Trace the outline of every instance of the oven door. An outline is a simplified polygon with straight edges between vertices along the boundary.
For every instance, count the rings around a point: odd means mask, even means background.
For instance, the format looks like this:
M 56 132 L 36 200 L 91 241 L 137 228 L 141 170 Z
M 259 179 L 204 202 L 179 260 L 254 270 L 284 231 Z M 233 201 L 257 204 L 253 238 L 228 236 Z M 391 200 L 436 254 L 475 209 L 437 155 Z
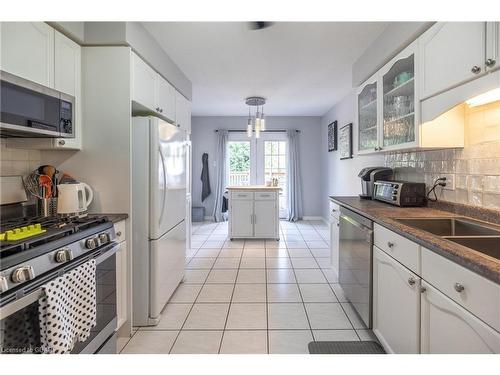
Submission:
M 5 137 L 73 137 L 74 98 L 54 90 L 4 72 L 0 72 L 0 112 L 0 134 Z
M 66 272 L 92 259 L 96 259 L 96 273 L 97 325 L 91 329 L 91 333 L 85 342 L 77 342 L 71 352 L 73 354 L 90 354 L 100 352 L 102 347 L 106 345 L 108 340 L 114 333 L 116 326 L 116 252 L 120 246 L 114 243 L 104 249 L 99 249 L 88 255 L 77 259 L 70 265 L 62 270 Z M 7 304 L 0 309 L 0 354 L 17 353 L 42 353 L 38 315 L 39 299 L 42 295 L 41 286 L 61 275 L 61 269 L 34 281 L 37 285 L 28 285 L 25 290 L 32 289 L 28 294 Z

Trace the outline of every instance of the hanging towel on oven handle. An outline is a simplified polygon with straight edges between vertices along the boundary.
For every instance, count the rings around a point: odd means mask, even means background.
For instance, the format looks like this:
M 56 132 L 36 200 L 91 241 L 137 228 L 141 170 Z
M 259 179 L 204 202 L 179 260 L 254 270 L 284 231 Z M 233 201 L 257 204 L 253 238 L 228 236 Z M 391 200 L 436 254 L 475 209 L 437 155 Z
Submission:
M 71 352 L 76 342 L 83 342 L 89 337 L 91 328 L 96 325 L 96 260 L 92 259 L 42 286 L 43 297 L 39 299 L 39 314 L 41 346 L 44 353 L 62 354 Z

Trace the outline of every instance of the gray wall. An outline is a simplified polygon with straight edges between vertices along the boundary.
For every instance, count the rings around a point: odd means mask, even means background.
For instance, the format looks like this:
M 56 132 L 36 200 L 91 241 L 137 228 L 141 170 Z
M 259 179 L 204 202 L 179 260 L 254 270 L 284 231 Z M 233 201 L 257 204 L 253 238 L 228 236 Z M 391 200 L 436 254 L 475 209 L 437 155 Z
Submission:
M 355 104 L 356 96 L 354 91 L 352 91 L 321 118 L 321 136 L 322 142 L 321 147 L 322 163 L 321 170 L 323 171 L 322 190 L 323 217 L 328 219 L 329 195 L 334 195 L 353 196 L 361 193 L 361 184 L 357 174 L 363 167 L 370 166 L 384 166 L 384 159 L 383 155 L 357 155 L 357 122 L 355 112 Z M 353 141 L 354 159 L 340 160 L 338 151 L 328 152 L 327 141 L 327 133 L 328 125 L 337 119 L 339 128 L 349 123 L 353 123 Z
M 432 25 L 435 22 L 396 22 L 389 25 L 382 33 L 366 50 L 353 65 L 352 70 L 352 78 L 353 88 L 361 84 L 397 54 L 412 42 Z
M 245 130 L 247 117 L 192 117 L 192 127 L 193 181 L 192 185 L 193 206 L 205 206 L 207 216 L 212 214 L 213 206 L 213 197 L 216 186 L 214 165 L 216 144 L 216 134 L 214 130 L 220 128 Z M 296 129 L 301 130 L 299 145 L 300 149 L 300 163 L 302 175 L 302 181 L 304 212 L 304 216 L 322 216 L 322 206 L 325 202 L 321 198 L 321 183 L 322 177 L 321 168 L 321 151 L 318 146 L 321 142 L 321 129 L 319 117 L 267 117 L 266 125 L 268 129 Z M 209 154 L 209 170 L 212 194 L 201 204 L 201 183 L 200 179 L 202 166 L 201 158 L 204 151 Z

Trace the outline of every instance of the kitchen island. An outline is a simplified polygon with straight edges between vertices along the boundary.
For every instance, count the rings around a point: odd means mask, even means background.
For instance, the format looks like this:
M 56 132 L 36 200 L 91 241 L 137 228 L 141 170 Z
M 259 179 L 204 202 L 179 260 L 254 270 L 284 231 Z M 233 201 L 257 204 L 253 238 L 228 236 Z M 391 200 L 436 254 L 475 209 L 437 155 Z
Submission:
M 278 203 L 280 187 L 271 187 L 260 185 L 252 186 L 240 186 L 228 187 L 229 195 L 229 229 L 228 233 L 230 239 L 272 239 L 279 240 L 279 203 Z

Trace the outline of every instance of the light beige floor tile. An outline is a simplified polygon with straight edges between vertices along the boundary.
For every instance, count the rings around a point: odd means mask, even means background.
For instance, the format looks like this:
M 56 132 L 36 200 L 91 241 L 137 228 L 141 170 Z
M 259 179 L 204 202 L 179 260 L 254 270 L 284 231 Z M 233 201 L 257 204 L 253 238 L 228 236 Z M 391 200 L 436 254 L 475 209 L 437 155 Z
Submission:
M 238 273 L 237 279 L 236 283 L 265 283 L 266 281 L 266 277 L 265 270 L 263 269 L 240 269 Z
M 359 317 L 353 308 L 349 303 L 342 303 L 342 307 L 343 307 L 348 317 L 355 329 L 366 329 L 367 327 Z
M 195 303 L 213 303 L 230 302 L 231 300 L 234 284 L 205 284 L 201 290 Z
M 293 249 L 301 249 L 308 248 L 308 247 L 304 241 L 287 241 L 287 246 L 288 250 Z
M 357 335 L 355 330 L 350 329 L 348 330 L 313 330 L 313 334 L 315 341 L 359 341 L 358 335 Z
M 269 329 L 310 329 L 305 311 L 302 303 L 268 303 L 268 321 Z
M 321 269 L 331 269 L 332 267 L 332 262 L 330 257 L 326 258 L 322 258 L 315 258 Z
M 354 329 L 339 303 L 306 303 L 305 305 L 310 324 L 312 329 Z
M 214 330 L 223 329 L 226 321 L 229 304 L 211 304 L 202 303 L 194 305 L 183 327 L 184 330 L 191 330 L 210 329 Z
M 256 303 L 261 302 L 266 302 L 266 284 L 236 284 L 233 295 L 232 301 L 233 303 L 244 302 L 252 302 Z
M 324 276 L 320 269 L 294 269 L 295 274 L 298 283 L 327 283 L 327 281 Z
M 266 268 L 270 269 L 287 268 L 292 268 L 292 264 L 290 260 L 290 258 L 281 257 L 279 258 L 266 258 Z
M 138 331 L 127 344 L 121 352 L 123 354 L 168 354 L 177 336 L 178 332 L 176 331 Z
M 254 304 L 250 303 L 232 303 L 230 307 L 229 313 L 226 325 L 226 330 L 245 329 L 267 329 L 266 307 L 266 303 L 258 303 Z
M 289 257 L 288 252 L 286 249 L 287 248 L 266 248 L 266 257 L 269 258 L 279 258 L 277 257 L 283 258 L 287 258 Z
M 336 272 L 331 269 L 322 269 L 322 271 L 324 275 L 329 283 L 337 283 L 338 281 L 338 276 Z M 324 258 L 318 258 L 321 259 L 326 259 Z
M 198 258 L 194 258 L 193 257 L 187 266 L 187 269 L 208 269 L 212 268 L 216 258 Z
M 331 255 L 331 250 L 327 248 L 317 249 L 311 248 L 310 250 L 314 257 L 319 258 L 329 258 Z
M 223 248 L 220 252 L 219 254 L 219 258 L 229 257 L 230 258 L 240 258 L 242 255 L 243 249 L 241 248 Z
M 161 314 L 160 321 L 156 326 L 141 327 L 140 331 L 145 330 L 180 330 L 182 327 L 191 309 L 192 305 L 191 303 L 185 304 L 168 303 L 164 309 Z
M 298 269 L 318 269 L 319 265 L 317 263 L 314 258 L 297 258 L 293 257 L 295 258 L 291 258 L 291 261 L 293 268 Z
M 213 267 L 213 269 L 236 269 L 239 267 L 240 259 L 238 258 L 217 258 L 217 259 Z
M 244 248 L 243 253 L 243 258 L 244 258 L 248 257 L 253 258 L 259 257 L 264 258 L 266 252 L 264 248 Z
M 216 257 L 219 255 L 220 250 L 219 248 L 215 249 L 202 248 L 198 250 L 195 256 L 195 258 L 199 258 L 201 257 L 205 258 Z
M 267 330 L 257 330 L 253 331 L 224 331 L 220 353 L 223 354 L 267 354 Z
M 190 303 L 194 302 L 197 296 L 203 285 L 199 284 L 187 284 L 181 283 L 174 293 L 169 302 L 176 303 Z
M 221 331 L 181 331 L 171 351 L 171 354 L 218 354 L 223 332 Z
M 245 240 L 226 240 L 224 244 L 223 248 L 230 248 L 239 249 L 243 249 Z
M 216 283 L 225 284 L 231 284 L 235 283 L 238 270 L 236 269 L 214 269 L 212 270 L 211 270 L 206 281 L 207 284 L 218 284 Z
M 301 258 L 309 257 L 311 258 L 313 257 L 312 254 L 309 249 L 300 248 L 296 249 L 294 248 L 290 248 L 289 247 L 288 252 L 291 258 L 296 258 L 294 257 Z
M 322 240 L 318 240 L 320 241 L 306 241 L 307 246 L 311 249 L 327 249 L 329 248 L 328 244 L 324 241 Z
M 297 284 L 267 284 L 267 294 L 268 302 L 302 302 L 301 296 Z
M 310 330 L 295 330 L 293 331 L 280 330 L 276 331 L 268 331 L 269 341 L 269 354 L 309 354 L 308 347 L 309 342 L 314 341 Z
M 255 248 L 264 249 L 265 247 L 265 241 L 263 240 L 255 240 L 249 239 L 251 240 L 245 240 L 244 248 L 246 249 L 251 248 Z
M 282 248 L 286 248 L 286 243 L 285 245 L 284 241 L 270 240 L 266 240 L 265 243 L 265 248 L 267 249 Z
M 345 296 L 340 284 L 336 283 L 332 283 L 330 284 L 339 302 L 347 302 L 347 298 Z
M 242 257 L 240 265 L 240 269 L 264 269 L 266 266 L 266 260 L 264 257 L 258 258 Z
M 267 272 L 267 283 L 296 283 L 296 280 L 293 269 L 268 269 Z
M 207 278 L 208 274 L 209 274 L 210 270 L 206 269 L 189 269 L 185 271 L 185 275 L 183 281 L 183 283 L 188 284 L 203 284 Z
M 201 247 L 200 249 L 208 248 L 212 249 L 217 248 L 221 249 L 225 242 L 224 240 L 210 240 L 210 239 L 206 241 L 205 242 Z
M 337 298 L 328 284 L 298 284 L 301 292 L 302 298 L 304 302 L 315 302 L 313 303 L 322 302 L 330 302 L 328 303 L 338 302 Z

